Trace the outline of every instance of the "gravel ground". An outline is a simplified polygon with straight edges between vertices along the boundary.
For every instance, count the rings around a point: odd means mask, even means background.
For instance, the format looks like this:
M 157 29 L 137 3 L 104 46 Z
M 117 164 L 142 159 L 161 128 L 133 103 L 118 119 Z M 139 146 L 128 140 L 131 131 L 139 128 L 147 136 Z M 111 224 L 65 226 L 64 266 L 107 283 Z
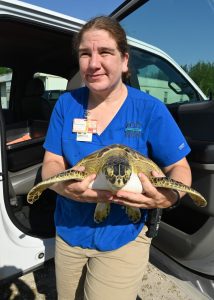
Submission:
M 3 286 L 0 286 L 0 300 L 57 300 L 56 292 L 55 279 L 54 265 L 53 261 L 49 261 L 45 267 L 34 272 L 23 276 Z M 205 297 L 191 285 L 161 271 L 149 262 L 147 269 L 147 271 L 142 280 L 142 287 L 136 300 L 200 300 L 205 300 L 210 298 Z

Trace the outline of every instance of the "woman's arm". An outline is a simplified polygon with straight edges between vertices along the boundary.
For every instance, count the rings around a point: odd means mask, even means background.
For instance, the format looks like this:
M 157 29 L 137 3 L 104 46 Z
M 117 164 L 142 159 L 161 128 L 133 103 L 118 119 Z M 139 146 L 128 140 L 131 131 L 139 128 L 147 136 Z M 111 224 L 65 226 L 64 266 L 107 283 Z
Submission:
M 44 180 L 48 179 L 48 178 L 66 170 L 67 166 L 67 165 L 63 157 L 59 155 L 57 155 L 51 152 L 47 151 L 46 150 L 44 157 L 42 169 L 42 179 Z
M 88 189 L 89 184 L 95 179 L 96 175 L 92 174 L 86 178 L 81 182 L 69 181 L 58 183 L 56 183 L 49 187 L 50 189 L 63 196 L 70 199 L 81 202 L 103 202 L 110 201 L 113 197 L 111 192 L 107 191 L 96 190 Z M 43 162 L 42 171 L 42 176 L 43 180 L 55 175 L 66 170 L 67 164 L 65 160 L 62 156 L 46 151 Z M 82 171 L 85 169 L 81 167 L 76 170 Z
M 166 176 L 182 183 L 188 186 L 191 186 L 192 180 L 191 170 L 186 158 L 183 158 L 183 159 L 167 167 L 163 168 L 163 171 Z M 179 193 L 182 198 L 185 194 L 186 193 L 179 192 Z

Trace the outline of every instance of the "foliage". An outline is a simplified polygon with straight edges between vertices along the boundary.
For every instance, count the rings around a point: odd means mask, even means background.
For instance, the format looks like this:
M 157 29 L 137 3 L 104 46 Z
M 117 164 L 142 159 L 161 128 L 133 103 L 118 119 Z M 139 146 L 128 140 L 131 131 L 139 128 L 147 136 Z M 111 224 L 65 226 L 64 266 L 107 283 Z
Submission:
M 200 61 L 194 65 L 186 66 L 188 65 L 182 66 L 182 67 L 196 83 L 201 89 L 208 97 L 212 94 L 213 98 L 214 96 L 214 63 L 209 63 L 211 62 L 206 63 L 202 61 Z
M 9 68 L 4 67 L 0 67 L 0 75 L 5 75 L 3 74 L 11 73 L 11 69 Z

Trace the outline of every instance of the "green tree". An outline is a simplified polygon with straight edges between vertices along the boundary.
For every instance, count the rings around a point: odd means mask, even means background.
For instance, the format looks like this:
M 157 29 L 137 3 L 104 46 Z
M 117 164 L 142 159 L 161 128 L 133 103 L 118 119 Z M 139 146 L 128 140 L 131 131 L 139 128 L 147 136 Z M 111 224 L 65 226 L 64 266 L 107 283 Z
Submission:
M 6 74 L 11 72 L 13 71 L 9 68 L 4 67 L 0 67 L 0 75 Z
M 207 62 L 207 63 L 200 61 L 194 65 L 186 66 L 188 65 L 182 66 L 182 67 L 197 84 L 201 89 L 208 97 L 212 94 L 213 97 L 214 95 L 214 63 Z

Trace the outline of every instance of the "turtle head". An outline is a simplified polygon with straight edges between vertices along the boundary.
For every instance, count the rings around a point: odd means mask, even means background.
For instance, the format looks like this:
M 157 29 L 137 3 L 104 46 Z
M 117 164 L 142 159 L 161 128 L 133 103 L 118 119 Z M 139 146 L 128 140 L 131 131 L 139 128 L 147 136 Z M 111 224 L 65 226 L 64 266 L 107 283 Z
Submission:
M 117 189 L 116 190 L 120 189 L 128 182 L 130 178 L 132 173 L 132 169 L 129 162 L 127 157 L 115 155 L 116 156 L 113 155 L 108 158 L 103 166 L 102 171 L 106 178 L 108 182 L 112 185 L 113 189 Z

